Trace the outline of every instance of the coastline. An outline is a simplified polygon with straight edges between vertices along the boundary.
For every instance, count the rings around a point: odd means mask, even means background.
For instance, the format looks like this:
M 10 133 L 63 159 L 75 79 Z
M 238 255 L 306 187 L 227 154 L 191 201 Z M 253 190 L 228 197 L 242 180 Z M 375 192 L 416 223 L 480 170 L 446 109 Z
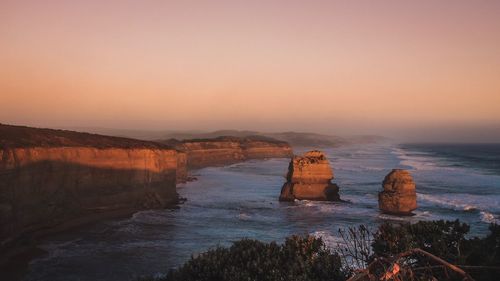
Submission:
M 123 208 L 115 210 L 91 213 L 73 220 L 64 222 L 28 233 L 22 235 L 30 237 L 16 239 L 13 243 L 6 247 L 0 255 L 0 270 L 8 280 L 15 281 L 21 281 L 25 276 L 29 267 L 30 262 L 47 254 L 47 252 L 39 247 L 47 238 L 73 233 L 85 228 L 103 222 L 131 218 L 135 213 L 146 210 L 139 208 Z M 189 169 L 189 173 L 200 169 L 212 167 L 223 167 L 234 164 L 254 160 L 259 160 L 272 159 L 271 158 L 247 159 L 236 162 L 231 160 L 227 163 L 219 163 L 201 168 Z M 176 202 L 162 209 L 178 209 L 185 201 L 190 199 L 178 197 Z M 197 181 L 199 177 L 188 174 L 186 178 L 185 182 L 190 182 Z
M 4 276 L 9 280 L 15 281 L 22 280 L 26 273 L 30 262 L 37 258 L 44 256 L 47 252 L 39 247 L 42 242 L 50 236 L 54 236 L 61 235 L 77 231 L 96 224 L 100 222 L 125 218 L 129 217 L 141 210 L 136 208 L 132 209 L 123 209 L 106 212 L 102 212 L 91 214 L 44 229 L 32 232 L 29 238 L 17 240 L 0 254 L 0 271 L 4 272 Z M 169 208 L 174 208 L 179 204 L 177 203 Z
M 231 242 L 243 238 L 255 239 L 268 242 L 275 241 L 279 242 L 292 233 L 310 234 L 336 245 L 338 228 L 364 224 L 374 226 L 386 221 L 399 223 L 456 218 L 471 225 L 472 236 L 482 236 L 489 225 L 479 220 L 477 211 L 472 212 L 419 197 L 420 209 L 411 217 L 397 217 L 378 213 L 376 195 L 381 189 L 381 180 L 391 168 L 401 165 L 402 158 L 392 153 L 396 145 L 351 145 L 327 150 L 341 188 L 342 197 L 352 203 L 346 204 L 331 202 L 298 201 L 291 203 L 277 203 L 277 195 L 282 185 L 289 160 L 283 159 L 254 160 L 223 167 L 212 167 L 193 171 L 199 180 L 178 187 L 179 196 L 189 198 L 181 208 L 173 211 L 155 210 L 135 213 L 132 218 L 103 224 L 93 229 L 84 230 L 80 239 L 77 233 L 45 242 L 43 248 L 51 254 L 32 263 L 24 280 L 63 281 L 62 276 L 68 276 L 68 280 L 132 280 L 139 276 L 159 274 L 181 265 L 193 254 L 201 253 L 218 244 L 228 246 Z M 414 170 L 420 192 L 441 198 L 447 202 L 459 203 L 460 198 L 468 201 L 471 197 L 455 197 L 453 191 L 475 193 L 483 185 L 491 181 L 491 176 L 479 174 L 472 170 L 450 169 L 438 166 L 430 170 Z M 450 192 L 443 193 L 441 187 L 450 186 Z M 420 161 L 433 161 L 432 157 Z M 490 197 L 484 199 L 491 203 Z
M 213 139 L 189 140 L 168 144 L 157 141 L 147 141 L 62 130 L 46 129 L 0 124 L 0 190 L 3 195 L 0 199 L 0 235 L 1 241 L 0 268 L 23 268 L 34 257 L 43 253 L 36 246 L 47 237 L 80 228 L 97 222 L 129 216 L 142 210 L 173 208 L 183 200 L 178 197 L 176 185 L 194 179 L 188 176 L 188 171 L 198 168 L 236 163 L 252 159 L 292 156 L 292 148 L 288 143 L 271 139 L 223 137 Z

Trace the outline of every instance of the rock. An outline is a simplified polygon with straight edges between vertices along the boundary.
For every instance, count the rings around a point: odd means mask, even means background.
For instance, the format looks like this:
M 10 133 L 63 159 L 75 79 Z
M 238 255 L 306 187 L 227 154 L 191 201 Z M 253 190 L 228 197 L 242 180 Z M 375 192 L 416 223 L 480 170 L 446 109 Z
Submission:
M 382 212 L 390 214 L 403 215 L 413 215 L 411 212 L 417 208 L 416 195 L 416 187 L 412 177 L 408 171 L 400 169 L 394 169 L 386 176 L 383 182 L 383 191 L 379 193 L 379 207 Z
M 194 180 L 188 174 L 188 170 L 213 165 L 223 165 L 256 158 L 288 157 L 292 156 L 292 148 L 286 142 L 252 137 L 242 138 L 225 137 L 205 140 L 177 141 L 170 143 L 164 143 L 145 141 L 62 130 L 43 129 L 0 124 L 0 253 L 6 243 L 17 239 L 34 237 L 37 232 L 44 233 L 53 229 L 61 229 L 95 221 L 116 214 L 120 216 L 145 209 L 171 207 L 178 203 L 179 198 L 176 189 L 176 183 Z
M 241 138 L 233 137 L 220 137 L 211 139 L 199 139 L 179 141 L 173 140 L 169 140 L 162 142 L 172 146 L 179 151 L 185 153 L 186 157 L 184 161 L 188 170 L 191 169 L 197 169 L 212 166 L 219 166 L 231 164 L 253 159 L 276 158 L 288 158 L 293 155 L 291 146 L 286 142 L 275 140 L 269 138 L 265 139 L 250 137 Z M 186 177 L 184 176 L 185 170 L 184 173 L 179 173 L 179 182 L 185 181 Z
M 287 177 L 287 182 L 283 185 L 280 196 L 280 201 L 292 201 L 296 199 L 303 200 L 334 201 L 340 201 L 338 185 L 332 183 L 331 181 L 334 177 L 330 164 L 324 153 L 320 151 L 310 151 L 301 156 L 294 156 L 290 162 Z
M 35 236 L 37 232 L 45 232 L 54 229 L 62 229 L 64 225 L 73 226 L 94 221 L 117 214 L 124 215 L 143 209 L 171 207 L 177 203 L 176 181 L 179 157 L 178 151 L 166 145 L 129 139 L 58 130 L 42 129 L 4 125 L 0 125 L 0 253 L 4 244 L 19 238 L 27 238 Z

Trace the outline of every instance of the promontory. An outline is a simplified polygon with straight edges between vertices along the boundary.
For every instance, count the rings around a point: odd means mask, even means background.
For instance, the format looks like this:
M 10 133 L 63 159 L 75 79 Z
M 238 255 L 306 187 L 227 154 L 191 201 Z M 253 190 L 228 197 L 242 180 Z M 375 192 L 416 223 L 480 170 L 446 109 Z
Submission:
M 132 213 L 138 210 L 173 206 L 179 201 L 175 183 L 185 181 L 189 170 L 214 165 L 224 165 L 251 159 L 261 158 L 290 157 L 293 151 L 287 143 L 270 139 L 224 137 L 215 139 L 176 141 L 170 144 L 62 130 L 32 128 L 0 124 L 0 252 L 6 253 L 6 247 L 13 248 L 16 241 L 30 240 L 39 236 L 110 217 Z

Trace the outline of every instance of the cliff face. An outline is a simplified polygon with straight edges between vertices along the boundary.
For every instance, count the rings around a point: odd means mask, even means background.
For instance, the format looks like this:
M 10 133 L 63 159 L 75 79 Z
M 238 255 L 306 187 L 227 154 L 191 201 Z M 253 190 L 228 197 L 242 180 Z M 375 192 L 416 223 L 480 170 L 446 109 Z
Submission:
M 310 151 L 301 156 L 295 156 L 290 163 L 287 178 L 287 182 L 283 185 L 280 197 L 280 201 L 292 201 L 296 199 L 303 200 L 321 200 L 336 201 L 340 200 L 339 193 L 339 187 L 330 181 L 334 178 L 333 173 L 328 160 L 322 151 Z
M 383 191 L 379 193 L 379 207 L 382 212 L 399 215 L 412 215 L 411 212 L 417 208 L 417 203 L 416 186 L 411 175 L 408 171 L 399 169 L 393 169 L 385 178 L 383 184 Z
M 20 236 L 67 223 L 76 222 L 103 213 L 165 207 L 177 202 L 176 183 L 178 160 L 182 161 L 183 155 L 165 145 L 131 140 L 71 132 L 0 125 L 0 145 L 0 221 L 0 246 Z M 45 140 L 36 142 L 32 139 Z
M 0 124 L 0 248 L 22 236 L 28 238 L 41 231 L 70 224 L 75 225 L 99 219 L 101 215 L 116 213 L 130 213 L 137 210 L 170 206 L 178 201 L 175 183 L 187 180 L 188 169 L 235 163 L 249 159 L 280 157 L 291 157 L 292 149 L 287 143 L 270 139 L 225 137 L 213 139 L 195 140 L 167 144 L 68 131 L 4 125 Z
M 239 162 L 251 159 L 276 158 L 286 158 L 292 156 L 292 148 L 285 142 L 273 140 L 266 140 L 247 138 L 220 137 L 214 139 L 190 140 L 172 143 L 176 149 L 186 154 L 186 163 L 188 169 L 194 169 L 212 166 L 225 165 Z

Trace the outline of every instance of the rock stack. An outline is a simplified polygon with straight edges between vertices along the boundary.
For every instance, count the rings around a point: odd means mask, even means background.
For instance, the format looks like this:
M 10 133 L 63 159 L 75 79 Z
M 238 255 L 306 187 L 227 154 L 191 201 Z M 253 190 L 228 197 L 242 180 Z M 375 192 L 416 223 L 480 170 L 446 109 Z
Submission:
M 287 177 L 287 181 L 282 188 L 280 197 L 280 201 L 292 201 L 296 199 L 303 200 L 336 201 L 340 201 L 339 193 L 339 189 L 337 185 L 332 183 L 331 181 L 334 177 L 330 164 L 324 153 L 320 151 L 310 151 L 301 156 L 294 156 L 289 165 Z
M 394 169 L 386 176 L 383 182 L 383 191 L 379 193 L 379 207 L 382 212 L 390 214 L 401 215 L 412 215 L 412 211 L 417 208 L 416 195 L 416 189 L 415 184 L 411 175 L 408 171 L 400 169 Z

